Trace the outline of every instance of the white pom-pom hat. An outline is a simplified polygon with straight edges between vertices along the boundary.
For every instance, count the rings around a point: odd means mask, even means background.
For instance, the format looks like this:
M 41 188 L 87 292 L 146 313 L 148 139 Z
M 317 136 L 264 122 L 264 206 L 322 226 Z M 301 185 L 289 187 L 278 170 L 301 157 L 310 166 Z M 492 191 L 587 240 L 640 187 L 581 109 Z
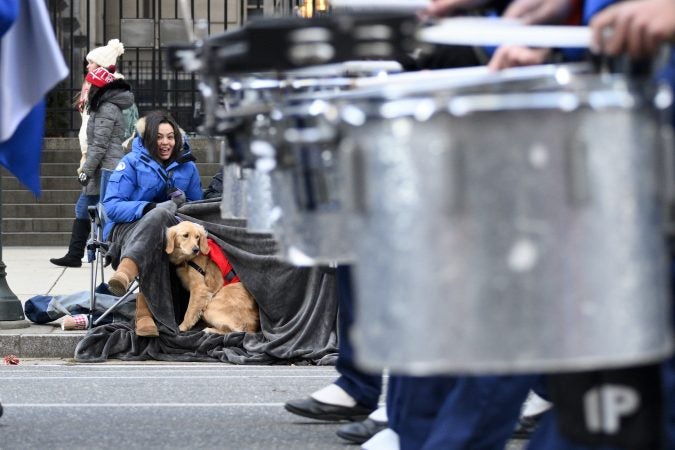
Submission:
M 110 66 L 116 66 L 118 57 L 124 53 L 124 45 L 117 39 L 112 39 L 104 46 L 98 47 L 92 50 L 87 54 L 86 58 L 88 62 L 92 62 L 113 72 L 114 72 L 114 67 L 112 71 Z

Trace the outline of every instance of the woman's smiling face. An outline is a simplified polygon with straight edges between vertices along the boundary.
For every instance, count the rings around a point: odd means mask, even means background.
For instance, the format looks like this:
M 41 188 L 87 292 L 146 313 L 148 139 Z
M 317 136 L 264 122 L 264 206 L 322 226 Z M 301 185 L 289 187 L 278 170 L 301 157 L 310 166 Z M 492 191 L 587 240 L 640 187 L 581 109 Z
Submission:
M 164 161 L 168 160 L 171 156 L 173 152 L 175 145 L 175 136 L 173 127 L 168 123 L 161 123 L 158 128 L 157 142 L 158 150 L 158 156 L 160 160 Z

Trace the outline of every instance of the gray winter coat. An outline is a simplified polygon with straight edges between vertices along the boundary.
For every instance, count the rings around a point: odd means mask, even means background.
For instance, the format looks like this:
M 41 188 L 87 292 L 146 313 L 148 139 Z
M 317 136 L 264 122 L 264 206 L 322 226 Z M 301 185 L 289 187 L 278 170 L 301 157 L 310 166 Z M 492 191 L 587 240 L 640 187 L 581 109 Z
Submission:
M 122 111 L 132 106 L 134 102 L 134 96 L 130 91 L 130 85 L 121 79 L 112 82 L 97 91 L 90 100 L 90 115 L 86 130 L 87 138 L 87 157 L 82 169 L 90 178 L 90 182 L 83 189 L 84 195 L 99 195 L 100 189 L 101 168 L 114 169 L 124 154 L 122 144 L 124 136 L 125 125 Z

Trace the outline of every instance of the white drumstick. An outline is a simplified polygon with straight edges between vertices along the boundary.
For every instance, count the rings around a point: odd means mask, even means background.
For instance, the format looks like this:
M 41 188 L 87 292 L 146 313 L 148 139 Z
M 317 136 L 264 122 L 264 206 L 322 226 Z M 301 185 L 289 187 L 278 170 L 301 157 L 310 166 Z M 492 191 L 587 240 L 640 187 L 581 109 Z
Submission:
M 333 77 L 357 75 L 362 74 L 385 73 L 394 73 L 401 72 L 403 69 L 400 63 L 396 61 L 384 60 L 357 60 L 353 61 L 346 61 L 341 63 L 313 66 L 298 69 L 294 69 L 284 72 L 288 76 L 299 78 L 324 77 Z
M 411 10 L 413 11 L 425 9 L 431 4 L 431 0 L 333 0 L 330 2 L 332 9 L 371 10 Z
M 452 18 L 443 20 L 440 24 L 422 29 L 418 33 L 418 38 L 425 42 L 453 45 L 488 46 L 511 45 L 519 45 L 535 47 L 568 48 L 588 48 L 591 44 L 591 32 L 588 27 L 580 26 L 565 26 L 523 25 L 517 22 L 507 20 L 486 18 Z
M 431 92 L 435 89 L 439 90 L 457 88 L 465 86 L 476 86 L 482 83 L 552 78 L 558 79 L 569 78 L 571 74 L 580 73 L 588 73 L 592 67 L 586 63 L 576 63 L 561 65 L 541 65 L 511 68 L 496 72 L 491 71 L 484 66 L 463 68 L 430 70 L 388 75 L 379 77 L 361 78 L 354 80 L 353 88 L 378 90 L 394 97 L 402 94 L 426 91 Z
M 490 72 L 484 65 L 477 67 L 473 67 L 450 69 L 444 69 L 410 72 L 377 77 L 364 77 L 355 80 L 354 85 L 358 87 L 378 86 L 387 84 L 408 83 L 421 83 L 438 80 L 469 80 L 488 75 Z

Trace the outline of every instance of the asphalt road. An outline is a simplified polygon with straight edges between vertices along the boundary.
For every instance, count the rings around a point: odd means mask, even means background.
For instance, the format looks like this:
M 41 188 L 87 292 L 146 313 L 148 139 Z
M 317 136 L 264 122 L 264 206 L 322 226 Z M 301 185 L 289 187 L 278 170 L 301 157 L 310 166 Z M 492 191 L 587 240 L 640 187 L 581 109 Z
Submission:
M 335 434 L 338 424 L 315 421 L 296 416 L 285 411 L 282 405 L 289 399 L 303 397 L 333 381 L 338 375 L 333 367 L 292 366 L 246 366 L 217 363 L 189 363 L 181 364 L 154 362 L 131 363 L 113 360 L 100 364 L 77 364 L 63 360 L 24 360 L 18 366 L 0 365 L 0 399 L 5 411 L 0 420 L 0 450 L 40 449 L 123 449 L 127 450 L 178 449 L 203 450 L 210 449 L 263 450 L 284 449 L 331 449 L 350 450 L 360 448 L 341 440 Z M 525 441 L 510 441 L 505 450 L 522 450 Z
M 7 449 L 239 449 L 354 449 L 335 435 L 336 424 L 319 422 L 294 416 L 283 409 L 284 402 L 292 398 L 302 397 L 334 380 L 337 374 L 333 367 L 249 366 L 192 363 L 186 364 L 140 363 L 71 364 L 60 361 L 27 361 L 17 366 L 0 366 L 0 398 L 5 411 L 0 420 L 0 448 Z

